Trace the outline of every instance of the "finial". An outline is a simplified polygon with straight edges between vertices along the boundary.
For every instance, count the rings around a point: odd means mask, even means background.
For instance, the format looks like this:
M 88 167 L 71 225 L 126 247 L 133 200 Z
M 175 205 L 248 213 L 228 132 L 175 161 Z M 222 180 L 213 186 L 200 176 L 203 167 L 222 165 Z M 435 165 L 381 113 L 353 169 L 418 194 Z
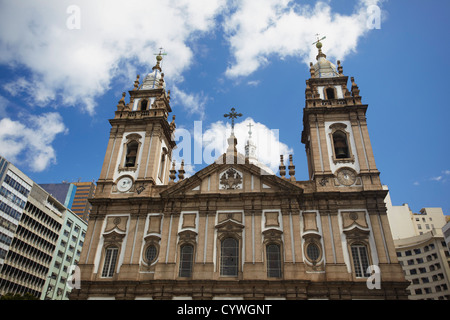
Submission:
M 178 176 L 179 180 L 180 181 L 184 179 L 184 172 L 185 174 L 184 165 L 184 160 L 182 160 L 180 168 L 178 171 L 179 172 Z
M 285 178 L 286 170 L 286 168 L 284 164 L 283 155 L 280 155 L 280 167 L 279 165 L 280 176 L 283 178 Z
M 296 180 L 295 177 L 295 167 L 293 163 L 293 156 L 291 155 L 289 155 L 289 166 L 288 166 L 290 178 L 291 181 L 295 181 Z
M 224 114 L 224 117 L 229 118 L 231 119 L 232 123 L 232 135 L 234 132 L 234 120 L 238 118 L 238 117 L 242 117 L 242 115 L 241 113 L 237 113 L 235 112 L 235 108 L 231 108 L 231 112 L 228 114 Z
M 321 38 L 319 34 L 316 34 L 317 40 L 312 44 L 315 45 L 319 52 L 317 56 L 316 57 L 317 61 L 320 57 L 322 57 L 326 58 L 326 56 L 321 50 L 323 45 L 322 45 L 321 41 L 327 38 L 325 36 Z
M 339 59 L 337 62 L 338 66 L 338 70 L 339 74 L 343 74 L 343 68 L 341 64 L 341 62 Z
M 172 164 L 172 167 L 170 171 L 169 177 L 170 179 L 169 184 L 171 184 L 175 183 L 176 175 L 175 162 L 176 164 L 175 159 Z
M 134 83 L 134 90 L 137 90 L 139 86 L 139 81 L 140 75 L 138 74 Z
M 360 90 L 359 89 L 356 83 L 355 84 L 355 80 L 354 77 L 351 77 L 351 79 L 352 85 L 351 90 L 353 97 L 359 97 Z
M 169 125 L 169 127 L 172 132 L 174 131 L 176 127 L 175 120 L 175 115 L 173 115 L 172 120 L 172 121 Z
M 122 93 L 122 97 L 119 101 L 117 107 L 120 111 L 123 110 L 126 105 L 125 103 L 125 99 L 126 93 L 124 92 Z
M 162 53 L 163 48 L 161 47 L 162 48 L 158 48 L 160 49 L 159 53 L 153 55 L 156 55 L 156 59 L 157 63 L 156 64 L 152 69 L 152 70 L 157 69 L 161 72 L 162 71 L 161 68 L 160 63 L 163 59 L 163 55 L 167 55 L 167 53 Z

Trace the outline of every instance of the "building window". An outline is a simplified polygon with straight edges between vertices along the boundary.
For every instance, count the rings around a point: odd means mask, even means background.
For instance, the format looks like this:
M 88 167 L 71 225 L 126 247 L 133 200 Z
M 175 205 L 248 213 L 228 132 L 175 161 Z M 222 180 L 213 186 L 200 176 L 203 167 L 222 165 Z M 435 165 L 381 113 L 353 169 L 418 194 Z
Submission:
M 182 277 L 191 277 L 192 273 L 193 261 L 194 251 L 194 247 L 191 245 L 183 245 L 181 248 L 180 253 L 180 257 L 179 276 Z
M 371 275 L 367 272 L 367 270 L 369 266 L 369 262 L 367 248 L 365 245 L 361 245 L 360 244 L 356 245 L 351 245 L 351 250 L 355 272 L 357 278 L 368 277 Z
M 141 102 L 140 106 L 140 110 L 143 111 L 147 110 L 148 102 L 148 100 L 144 99 Z
M 132 142 L 128 143 L 126 149 L 127 149 L 125 161 L 125 167 L 134 167 L 136 163 L 137 152 L 139 144 L 135 141 L 130 141 Z
M 306 249 L 307 258 L 311 261 L 313 262 L 317 262 L 320 257 L 320 249 L 318 245 L 316 243 L 312 242 L 313 243 L 309 243 Z
M 221 243 L 221 259 L 220 272 L 221 276 L 238 276 L 238 266 L 239 254 L 238 256 L 239 244 L 236 239 L 229 237 L 231 238 L 225 238 Z
M 167 149 L 165 148 L 163 148 L 161 158 L 159 171 L 158 176 L 162 183 L 164 177 L 163 177 L 165 165 L 165 162 L 167 154 Z
M 144 254 L 144 259 L 146 263 L 150 265 L 151 264 L 157 259 L 159 252 L 158 246 L 154 243 L 150 243 L 146 248 Z
M 326 98 L 328 100 L 332 99 L 336 99 L 335 89 L 330 87 L 325 90 Z
M 281 257 L 280 246 L 276 244 L 270 244 L 266 246 L 267 264 L 267 276 L 269 277 L 273 277 L 280 278 L 281 276 Z
M 105 255 L 105 259 L 102 273 L 102 277 L 113 277 L 118 255 L 118 251 L 119 251 L 117 247 L 110 247 L 106 249 Z
M 347 135 L 343 132 L 339 130 L 335 132 L 332 136 L 333 136 L 333 142 L 335 153 L 336 159 L 345 159 L 350 158 L 349 150 L 348 146 Z

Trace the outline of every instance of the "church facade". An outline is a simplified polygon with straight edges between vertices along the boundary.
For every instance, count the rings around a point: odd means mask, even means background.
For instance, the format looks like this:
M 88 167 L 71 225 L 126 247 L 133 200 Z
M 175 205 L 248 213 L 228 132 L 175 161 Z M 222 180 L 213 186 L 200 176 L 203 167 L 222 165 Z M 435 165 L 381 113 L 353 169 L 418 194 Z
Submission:
M 124 92 L 111 123 L 110 136 L 101 173 L 94 196 L 86 238 L 79 262 L 81 273 L 80 288 L 72 291 L 71 299 L 356 299 L 407 299 L 405 290 L 408 285 L 398 262 L 384 204 L 386 192 L 382 187 L 371 146 L 365 115 L 368 106 L 362 103 L 358 87 L 352 77 L 350 90 L 339 61 L 337 67 L 327 60 L 318 41 L 317 64 L 311 64 L 311 78 L 306 81 L 302 139 L 307 154 L 309 173 L 309 181 L 296 181 L 293 160 L 280 158 L 279 176 L 269 172 L 255 159 L 253 145 L 247 141 L 245 156 L 236 151 L 237 140 L 232 133 L 228 140 L 228 149 L 217 161 L 185 179 L 183 167 L 175 171 L 171 152 L 176 146 L 172 136 L 176 128 L 174 116 L 171 120 L 170 93 L 166 88 L 160 64 L 162 56 L 158 54 L 156 65 L 140 84 L 139 75 L 126 103 Z

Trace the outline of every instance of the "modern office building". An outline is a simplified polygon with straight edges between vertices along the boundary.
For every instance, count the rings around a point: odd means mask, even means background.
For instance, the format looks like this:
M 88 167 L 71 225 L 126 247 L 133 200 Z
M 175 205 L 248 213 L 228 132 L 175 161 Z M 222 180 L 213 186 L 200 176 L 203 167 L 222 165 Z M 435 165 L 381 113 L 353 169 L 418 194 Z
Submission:
M 448 221 L 444 226 L 442 229 L 444 237 L 444 242 L 445 240 L 448 249 L 450 250 L 450 221 Z
M 59 236 L 62 225 L 62 215 L 65 208 L 54 198 L 49 195 L 38 185 L 34 183 L 32 187 L 18 225 L 13 237 L 10 247 L 0 271 L 0 296 L 7 293 L 20 294 L 28 293 L 38 298 L 41 296 L 45 282 L 46 282 L 51 262 L 56 249 Z
M 26 176 L 17 168 L 2 157 L 0 155 L 0 269 L 3 264 L 6 256 L 9 250 L 18 227 L 33 184 L 33 181 Z
M 429 231 L 413 237 L 393 240 L 397 251 L 397 256 L 403 268 L 405 274 L 405 278 L 411 282 L 410 286 L 407 289 L 410 300 L 450 300 L 450 259 L 449 250 L 445 242 L 441 229 L 433 229 Z
M 11 163 L 0 157 L 0 254 L 0 296 L 9 293 L 22 295 L 28 293 L 38 298 L 45 299 L 66 299 L 71 289 L 67 284 L 67 280 L 71 274 L 71 265 L 77 265 L 79 260 L 87 227 L 87 223 L 72 212 L 55 197 L 39 185 L 34 182 Z M 66 196 L 72 188 L 56 188 L 56 195 L 68 204 L 72 201 Z
M 94 196 L 96 185 L 92 182 L 73 182 L 72 184 L 76 186 L 76 191 L 71 209 L 71 210 L 83 220 L 88 221 L 90 212 L 92 207 L 88 199 Z
M 413 213 L 407 203 L 400 206 L 393 206 L 391 200 L 389 193 L 385 200 L 394 243 L 399 261 L 402 266 L 406 280 L 410 281 L 410 285 L 407 289 L 409 300 L 422 300 L 426 299 L 439 300 L 450 300 L 450 258 L 449 249 L 445 240 L 443 230 L 446 224 L 446 219 L 441 208 L 422 208 L 419 213 Z
M 70 210 L 64 209 L 62 226 L 57 245 L 49 270 L 47 280 L 45 284 L 40 298 L 44 300 L 68 300 L 69 295 L 75 284 L 70 280 L 80 259 L 81 251 L 84 241 L 87 227 L 87 223 Z

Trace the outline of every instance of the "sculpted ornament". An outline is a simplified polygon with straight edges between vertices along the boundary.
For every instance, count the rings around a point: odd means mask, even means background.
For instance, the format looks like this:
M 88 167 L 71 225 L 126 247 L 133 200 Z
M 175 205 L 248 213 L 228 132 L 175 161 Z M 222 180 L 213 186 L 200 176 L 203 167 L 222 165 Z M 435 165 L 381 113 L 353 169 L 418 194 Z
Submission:
M 242 176 L 235 169 L 231 168 L 225 172 L 221 175 L 220 180 L 220 188 L 223 189 L 242 189 Z

